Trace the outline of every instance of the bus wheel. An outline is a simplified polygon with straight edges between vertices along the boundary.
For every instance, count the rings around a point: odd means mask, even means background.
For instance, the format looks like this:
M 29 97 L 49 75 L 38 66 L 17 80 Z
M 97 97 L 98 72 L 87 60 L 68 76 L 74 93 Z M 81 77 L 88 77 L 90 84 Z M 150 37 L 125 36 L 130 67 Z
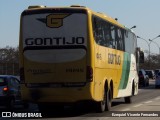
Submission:
M 127 104 L 132 103 L 132 101 L 131 96 L 126 97 L 123 99 L 125 99 L 125 103 L 129 103 Z
M 106 103 L 106 99 L 107 95 L 106 97 L 106 92 L 104 92 L 103 101 L 97 102 L 96 105 L 96 111 L 100 113 L 104 112 L 105 111 Z
M 125 103 L 129 104 L 132 103 L 132 96 L 134 96 L 135 86 L 134 87 L 134 83 L 133 81 L 132 88 L 132 95 L 124 98 L 125 102 Z
M 110 88 L 107 93 L 106 106 L 106 111 L 109 111 L 112 105 L 112 92 L 111 88 Z
M 105 111 L 105 110 L 108 111 L 109 111 L 111 107 L 111 103 L 112 95 L 111 90 L 106 91 L 106 89 L 104 92 L 103 101 L 97 102 L 96 104 L 96 108 L 97 112 L 100 112 L 101 113 Z

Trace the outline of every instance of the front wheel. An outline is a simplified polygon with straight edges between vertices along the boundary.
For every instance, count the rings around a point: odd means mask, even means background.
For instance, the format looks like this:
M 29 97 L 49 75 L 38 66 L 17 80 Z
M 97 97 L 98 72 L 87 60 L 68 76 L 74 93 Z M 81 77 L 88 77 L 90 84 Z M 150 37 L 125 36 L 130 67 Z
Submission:
M 132 98 L 131 97 L 133 96 L 129 96 L 124 98 L 125 99 L 125 103 L 129 103 L 127 104 L 132 103 Z
M 128 104 L 132 103 L 132 96 L 134 96 L 135 89 L 135 85 L 133 81 L 132 86 L 132 91 L 131 96 L 124 97 L 125 103 L 129 103 Z

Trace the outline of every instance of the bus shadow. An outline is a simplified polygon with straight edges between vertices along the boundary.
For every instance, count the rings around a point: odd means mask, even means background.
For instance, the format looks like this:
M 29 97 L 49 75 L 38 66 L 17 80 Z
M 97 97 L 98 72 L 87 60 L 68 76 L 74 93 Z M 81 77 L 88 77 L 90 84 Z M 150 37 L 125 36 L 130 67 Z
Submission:
M 95 105 L 94 103 L 90 103 L 88 104 L 81 104 L 74 106 L 75 105 L 68 106 L 64 106 L 64 108 L 60 109 L 49 108 L 43 112 L 39 111 L 37 105 L 32 105 L 31 103 L 30 108 L 26 109 L 25 109 L 21 106 L 16 106 L 14 110 L 12 111 L 13 110 L 8 110 L 4 107 L 2 107 L 0 108 L 0 112 L 7 112 L 24 113 L 41 113 L 43 119 L 44 118 L 59 118 L 76 117 L 92 117 L 97 116 L 101 117 L 105 116 L 111 112 L 105 111 L 107 112 L 100 113 L 96 111 Z M 119 100 L 116 100 L 112 102 L 112 106 L 111 110 L 115 107 L 126 103 L 121 99 L 117 99 Z
M 123 104 L 127 104 L 123 101 L 117 101 L 119 102 L 115 101 L 115 103 L 114 100 L 112 103 L 112 107 L 117 106 Z
M 59 110 L 53 110 L 53 109 L 46 112 L 42 112 L 42 116 L 45 118 L 63 118 L 66 117 L 64 118 L 69 117 L 74 117 L 86 115 L 92 113 L 96 112 L 92 110 L 94 109 L 92 109 L 84 106 L 82 107 L 78 107 L 76 108 L 69 106 L 65 107 L 63 108 L 65 109 Z
M 95 105 L 92 104 L 88 105 L 83 104 L 85 105 L 75 106 L 77 107 L 69 106 L 65 106 L 64 109 L 60 110 L 53 110 L 53 109 L 46 113 L 42 113 L 42 116 L 46 118 L 62 118 L 66 117 L 64 118 L 69 117 L 85 117 L 83 116 L 87 117 L 85 116 L 89 117 L 100 116 L 100 117 L 102 116 L 106 116 L 107 112 L 109 114 L 111 113 L 107 111 L 106 112 L 100 113 L 96 111 Z M 121 104 L 125 104 L 125 102 L 121 101 L 113 101 L 112 103 L 112 107 L 113 107 L 117 106 Z M 111 109 L 112 111 L 112 108 Z

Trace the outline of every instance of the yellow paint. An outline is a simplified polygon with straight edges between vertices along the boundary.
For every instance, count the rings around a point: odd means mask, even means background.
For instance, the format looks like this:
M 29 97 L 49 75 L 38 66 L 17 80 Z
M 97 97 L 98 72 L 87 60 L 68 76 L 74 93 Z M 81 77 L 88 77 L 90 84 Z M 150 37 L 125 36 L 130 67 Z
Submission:
M 22 94 L 23 100 L 25 100 L 37 102 L 73 102 L 81 100 L 89 100 L 100 101 L 103 99 L 104 85 L 106 80 L 107 80 L 109 85 L 112 80 L 113 82 L 113 97 L 116 98 L 118 93 L 118 89 L 120 82 L 122 72 L 123 60 L 123 52 L 109 48 L 103 47 L 96 44 L 94 38 L 93 39 L 92 23 L 91 18 L 93 13 L 94 14 L 122 28 L 124 28 L 122 24 L 121 26 L 118 22 L 111 18 L 102 14 L 99 14 L 94 12 L 87 8 L 75 8 L 78 9 L 84 9 L 87 11 L 88 15 L 88 24 L 87 29 L 88 27 L 87 55 L 82 59 L 74 62 L 65 63 L 59 64 L 61 63 L 48 64 L 50 63 L 38 63 L 27 60 L 23 55 L 22 35 L 23 31 L 22 32 L 22 27 L 21 25 L 20 38 L 20 68 L 25 68 L 25 82 L 28 83 L 52 83 L 57 82 L 61 83 L 66 82 L 74 82 L 72 81 L 81 82 L 85 82 L 86 80 L 86 69 L 83 69 L 90 65 L 93 69 L 93 82 L 89 82 L 85 87 L 75 88 L 74 87 L 68 88 L 36 88 L 33 90 L 39 90 L 41 94 L 41 98 L 40 99 L 36 101 L 32 99 L 31 94 L 32 89 L 28 88 L 24 85 L 23 84 L 21 85 L 22 89 Z M 59 27 L 63 25 L 63 18 L 64 18 L 70 14 L 53 14 L 48 16 L 47 17 L 47 25 L 50 27 Z M 120 56 L 121 60 L 121 61 L 120 65 L 112 64 L 108 64 L 108 54 L 115 54 Z M 45 78 L 42 74 L 36 75 L 36 76 L 31 73 L 27 68 L 32 68 L 33 70 L 38 69 L 48 70 L 53 74 L 46 74 Z M 84 71 L 80 73 L 66 73 L 66 69 L 71 66 L 74 68 L 82 68 Z M 67 8 L 70 9 L 74 9 L 72 8 Z

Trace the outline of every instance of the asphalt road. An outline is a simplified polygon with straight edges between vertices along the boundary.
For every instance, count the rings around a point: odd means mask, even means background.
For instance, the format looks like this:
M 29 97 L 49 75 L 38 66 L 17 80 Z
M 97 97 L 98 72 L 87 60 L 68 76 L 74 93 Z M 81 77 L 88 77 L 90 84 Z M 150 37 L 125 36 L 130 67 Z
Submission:
M 52 110 L 48 113 L 47 114 L 41 113 L 42 118 L 65 120 L 71 120 L 69 119 L 78 120 L 86 119 L 89 120 L 113 120 L 113 116 L 115 120 L 116 119 L 121 120 L 129 119 L 131 120 L 136 118 L 131 116 L 136 115 L 134 116 L 139 117 L 142 119 L 148 120 L 152 118 L 152 120 L 157 119 L 155 120 L 160 120 L 160 110 L 160 89 L 155 89 L 154 82 L 154 80 L 150 80 L 150 85 L 147 87 L 141 87 L 140 86 L 138 95 L 132 97 L 133 104 L 128 104 L 124 103 L 124 99 L 122 98 L 113 100 L 112 107 L 110 112 L 98 113 L 95 111 L 92 105 L 86 107 L 86 105 L 82 104 L 75 108 L 71 106 L 65 106 L 63 110 Z M 33 104 L 30 104 L 30 106 L 28 109 L 24 109 L 22 105 L 19 105 L 15 106 L 15 108 L 14 112 L 17 113 L 30 113 L 34 112 L 38 113 L 39 111 L 37 105 Z M 150 113 L 154 113 L 155 116 L 154 119 L 151 117 L 142 117 L 143 115 L 141 114 L 152 114 Z M 1 108 L 2 113 L 4 111 L 6 110 L 3 108 Z M 120 116 L 124 116 L 125 118 L 118 117 L 118 115 Z M 158 116 L 158 117 L 156 116 L 157 114 Z M 139 115 L 140 113 L 140 117 Z

